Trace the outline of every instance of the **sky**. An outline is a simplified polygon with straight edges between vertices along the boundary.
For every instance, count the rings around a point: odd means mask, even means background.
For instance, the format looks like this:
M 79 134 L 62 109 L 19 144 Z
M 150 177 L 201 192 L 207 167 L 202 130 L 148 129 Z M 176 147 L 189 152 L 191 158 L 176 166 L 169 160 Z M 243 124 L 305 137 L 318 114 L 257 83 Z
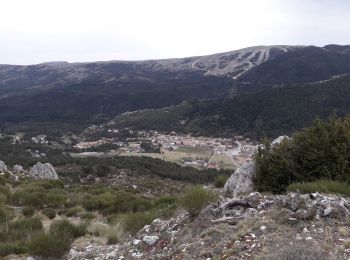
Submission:
M 0 64 L 33 64 L 51 61 L 65 61 L 74 62 L 116 60 L 136 60 L 183 57 L 218 53 L 258 45 L 310 45 L 323 46 L 329 44 L 350 44 L 350 0 L 345 0 L 0 0 Z

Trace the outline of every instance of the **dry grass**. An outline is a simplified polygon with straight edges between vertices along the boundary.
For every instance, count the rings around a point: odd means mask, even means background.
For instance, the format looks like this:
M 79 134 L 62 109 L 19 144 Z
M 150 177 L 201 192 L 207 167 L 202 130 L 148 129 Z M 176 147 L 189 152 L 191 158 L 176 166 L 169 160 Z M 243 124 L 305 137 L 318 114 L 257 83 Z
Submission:
M 108 244 L 114 244 L 120 242 L 121 240 L 125 238 L 125 233 L 122 227 L 119 223 L 111 225 L 105 224 L 104 223 L 96 222 L 97 223 L 92 223 L 88 228 L 88 230 L 87 230 L 89 234 L 94 236 L 101 237 L 105 238 Z
M 304 260 L 325 260 L 329 257 L 313 244 L 302 241 L 298 241 L 283 240 L 276 242 L 275 246 L 270 253 L 270 254 L 259 259 L 266 260 Z

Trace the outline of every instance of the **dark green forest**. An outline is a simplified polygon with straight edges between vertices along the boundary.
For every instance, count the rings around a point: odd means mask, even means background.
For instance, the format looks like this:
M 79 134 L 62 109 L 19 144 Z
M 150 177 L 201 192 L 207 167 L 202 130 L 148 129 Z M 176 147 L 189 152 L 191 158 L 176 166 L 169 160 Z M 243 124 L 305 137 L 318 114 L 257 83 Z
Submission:
M 312 126 L 294 134 L 291 140 L 284 140 L 281 144 L 273 149 L 267 142 L 264 149 L 260 149 L 256 156 L 256 173 L 254 182 L 256 187 L 259 191 L 271 191 L 275 193 L 284 192 L 290 184 L 295 183 L 313 182 L 318 180 L 337 181 L 350 184 L 350 118 L 341 119 L 333 116 L 324 121 L 317 119 Z
M 147 110 L 117 117 L 114 121 L 117 127 L 131 127 L 137 129 L 155 129 L 163 131 L 175 131 L 200 135 L 227 136 L 241 134 L 255 138 L 274 137 L 285 134 L 290 134 L 311 124 L 317 116 L 322 119 L 328 118 L 335 110 L 340 117 L 350 114 L 350 76 L 345 76 L 319 83 L 295 85 L 267 89 L 254 93 L 244 94 L 231 98 L 226 98 L 218 100 L 201 100 L 195 99 L 184 102 L 180 105 L 156 110 Z

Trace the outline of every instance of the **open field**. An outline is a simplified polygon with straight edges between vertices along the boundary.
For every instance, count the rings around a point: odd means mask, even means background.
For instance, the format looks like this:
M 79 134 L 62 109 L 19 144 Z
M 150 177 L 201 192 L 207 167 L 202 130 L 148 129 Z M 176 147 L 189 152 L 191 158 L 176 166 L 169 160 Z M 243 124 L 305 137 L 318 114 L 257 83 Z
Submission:
M 186 146 L 182 146 L 178 148 L 174 151 L 181 153 L 194 154 L 198 156 L 212 156 L 213 152 L 213 151 L 208 149 L 202 148 L 192 147 Z
M 192 158 L 194 161 L 198 159 L 204 160 L 209 162 L 210 158 L 212 163 L 219 165 L 219 168 L 226 169 L 235 169 L 236 167 L 230 158 L 225 155 L 213 155 L 213 151 L 211 150 L 200 148 L 184 147 L 180 147 L 174 151 L 162 150 L 162 154 L 156 153 L 121 153 L 120 156 L 143 156 L 162 159 L 164 160 L 181 164 L 183 163 L 182 158 Z
M 232 160 L 226 155 L 221 155 L 215 154 L 211 159 L 211 161 L 209 162 L 217 164 L 220 167 L 218 168 L 229 169 L 235 169 L 237 168 L 236 164 L 234 164 Z

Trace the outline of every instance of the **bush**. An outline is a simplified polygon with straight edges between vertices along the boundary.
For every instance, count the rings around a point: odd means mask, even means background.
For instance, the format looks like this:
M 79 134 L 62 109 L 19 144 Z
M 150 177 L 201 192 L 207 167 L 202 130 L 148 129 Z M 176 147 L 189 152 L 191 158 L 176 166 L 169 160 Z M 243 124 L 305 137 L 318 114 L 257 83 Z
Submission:
M 215 187 L 220 188 L 224 187 L 225 184 L 229 177 L 230 176 L 224 175 L 220 175 L 216 177 L 214 183 Z
M 15 222 L 10 223 L 9 228 L 8 238 L 6 238 L 10 241 L 23 240 L 21 241 L 29 240 L 37 233 L 43 230 L 43 226 L 41 221 L 39 218 L 35 217 L 33 218 L 26 218 L 14 221 Z
M 159 217 L 159 213 L 155 211 L 147 211 L 145 212 L 133 212 L 125 214 L 122 215 L 117 218 L 117 221 L 121 223 L 124 230 L 131 233 L 131 234 L 135 234 L 142 228 L 146 225 L 147 225 L 151 224 L 153 220 Z
M 50 219 L 54 219 L 56 216 L 56 211 L 52 208 L 47 208 L 41 211 L 41 212 Z
M 76 207 L 75 207 L 68 209 L 65 215 L 68 217 L 75 217 L 79 215 L 79 213 L 83 211 L 83 208 L 79 206 L 78 206 Z
M 4 243 L 0 243 L 0 256 L 4 256 L 12 254 L 22 254 L 26 253 L 27 249 L 26 247 L 17 243 L 13 242 L 6 242 Z
M 305 193 L 311 193 L 315 192 L 328 193 L 342 194 L 343 195 L 350 196 L 350 187 L 348 184 L 336 181 L 318 180 L 320 181 L 301 183 L 295 183 L 288 186 L 287 190 L 290 191 L 299 191 Z
M 86 225 L 84 224 L 75 225 L 71 223 L 68 220 L 64 219 L 63 220 L 59 220 L 52 223 L 49 230 L 50 235 L 52 235 L 58 238 L 63 239 L 71 240 L 78 237 L 83 236 L 85 235 L 86 231 Z
M 11 199 L 11 203 L 16 205 L 23 206 L 32 206 L 36 208 L 43 208 L 44 206 L 59 207 L 63 205 L 66 199 L 66 196 L 60 191 L 53 190 L 49 191 L 37 189 L 35 190 L 19 190 L 12 194 Z
M 89 196 L 83 203 L 84 207 L 88 210 L 92 211 L 97 210 L 101 211 L 105 215 L 111 214 L 122 213 L 133 211 L 133 212 L 142 211 L 146 210 L 152 206 L 150 201 L 142 198 L 134 194 L 122 191 L 115 191 L 111 190 L 95 196 Z
M 198 186 L 195 187 L 190 189 L 180 198 L 180 205 L 182 206 L 189 211 L 191 215 L 195 216 L 199 214 L 202 209 L 211 202 L 212 202 L 218 199 L 218 195 L 211 191 L 203 189 L 202 187 Z
M 44 234 L 44 233 L 34 238 L 29 244 L 29 250 L 28 250 L 31 255 L 44 257 L 49 258 L 60 258 L 68 251 L 70 247 L 71 241 L 67 240 L 59 239 L 56 237 L 50 234 Z
M 312 182 L 323 179 L 350 183 L 350 146 L 350 117 L 343 120 L 332 117 L 326 121 L 316 120 L 312 126 L 300 132 L 295 134 L 291 140 L 286 140 L 271 150 L 269 143 L 266 143 L 266 149 L 259 149 L 256 158 L 256 171 L 254 183 L 258 191 L 271 191 L 275 193 L 279 193 L 284 192 L 289 185 L 296 182 Z
M 285 260 L 321 260 L 325 260 L 330 258 L 321 251 L 320 248 L 316 248 L 313 244 L 297 241 L 291 244 L 290 241 L 283 241 L 283 243 L 278 243 L 284 245 L 284 246 L 274 248 L 270 254 L 267 256 L 261 258 L 264 260 L 274 259 Z
M 34 215 L 35 211 L 35 209 L 31 206 L 23 208 L 22 213 L 25 217 L 30 217 Z
M 76 238 L 85 235 L 86 231 L 86 225 L 75 225 L 71 224 L 68 220 L 59 220 L 51 224 L 48 234 L 41 234 L 35 237 L 29 244 L 29 251 L 32 255 L 50 258 L 59 258 L 63 256 L 70 248 L 71 242 Z
M 116 244 L 119 242 L 120 242 L 120 240 L 117 234 L 110 234 L 107 238 L 107 245 Z
M 91 212 L 85 212 L 80 215 L 81 219 L 88 220 L 86 221 L 91 220 L 95 218 L 95 214 Z

